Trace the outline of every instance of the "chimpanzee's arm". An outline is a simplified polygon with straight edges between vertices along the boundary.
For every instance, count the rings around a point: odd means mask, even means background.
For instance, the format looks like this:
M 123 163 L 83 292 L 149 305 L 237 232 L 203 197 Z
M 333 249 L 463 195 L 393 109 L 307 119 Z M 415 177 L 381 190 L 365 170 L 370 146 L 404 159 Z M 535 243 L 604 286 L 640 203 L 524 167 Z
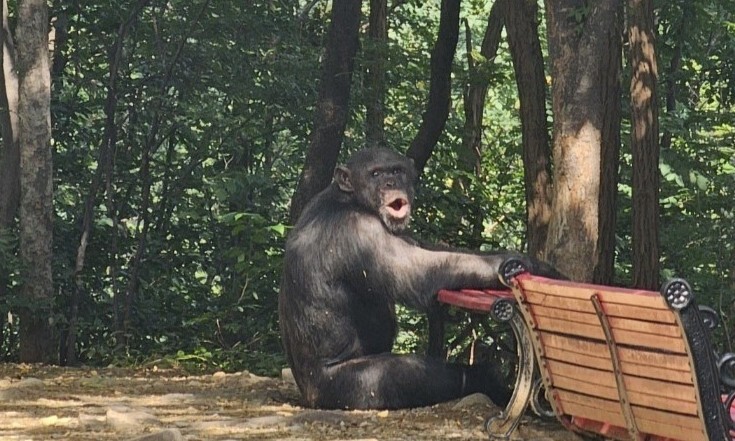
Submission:
M 391 257 L 385 261 L 386 270 L 391 273 L 395 288 L 392 294 L 397 301 L 425 310 L 431 305 L 437 292 L 441 289 L 482 288 L 495 288 L 500 287 L 498 272 L 504 257 L 498 255 L 484 256 L 447 250 L 435 251 L 399 243 L 391 243 Z
M 500 288 L 501 284 L 498 278 L 498 271 L 503 261 L 509 257 L 518 257 L 525 261 L 531 271 L 537 274 L 557 278 L 562 276 L 551 267 L 521 254 L 511 252 L 485 255 L 450 249 L 432 250 L 420 247 L 415 242 L 390 234 L 378 224 L 370 222 L 361 224 L 360 244 L 372 257 L 373 274 L 364 274 L 367 284 L 374 287 L 395 300 L 426 311 L 433 303 L 437 292 L 441 289 L 482 288 Z

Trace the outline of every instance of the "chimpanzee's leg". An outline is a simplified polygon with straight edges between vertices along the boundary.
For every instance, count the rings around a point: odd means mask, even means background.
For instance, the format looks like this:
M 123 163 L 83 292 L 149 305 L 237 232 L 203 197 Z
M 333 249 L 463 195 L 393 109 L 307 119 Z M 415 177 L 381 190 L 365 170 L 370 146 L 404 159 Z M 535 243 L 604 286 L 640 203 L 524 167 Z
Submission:
M 454 399 L 476 392 L 486 393 L 495 403 L 503 406 L 509 401 L 511 392 L 496 377 L 492 368 L 485 365 L 468 366 L 444 363 L 440 360 L 412 355 L 400 355 L 385 353 L 358 358 L 325 368 L 320 379 L 318 397 L 314 406 L 322 408 L 376 409 L 392 409 L 425 406 Z

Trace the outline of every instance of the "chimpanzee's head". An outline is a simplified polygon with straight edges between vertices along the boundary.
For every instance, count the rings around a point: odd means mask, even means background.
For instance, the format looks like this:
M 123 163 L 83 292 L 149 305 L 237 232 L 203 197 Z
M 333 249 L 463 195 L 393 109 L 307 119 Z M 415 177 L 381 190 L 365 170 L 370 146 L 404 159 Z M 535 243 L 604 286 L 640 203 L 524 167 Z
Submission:
M 367 148 L 354 153 L 345 164 L 337 167 L 334 174 L 334 182 L 343 193 L 350 195 L 355 202 L 379 216 L 386 228 L 393 233 L 401 232 L 408 226 L 414 195 L 413 183 L 416 178 L 416 172 L 412 161 L 406 157 L 386 148 Z

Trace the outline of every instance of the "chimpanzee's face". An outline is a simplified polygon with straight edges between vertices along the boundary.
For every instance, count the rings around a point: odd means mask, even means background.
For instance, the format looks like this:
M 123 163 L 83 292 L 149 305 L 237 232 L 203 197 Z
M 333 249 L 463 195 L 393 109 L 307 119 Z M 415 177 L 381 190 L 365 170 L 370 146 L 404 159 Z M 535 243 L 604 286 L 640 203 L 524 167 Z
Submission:
M 345 165 L 338 168 L 335 174 L 335 180 L 342 191 L 351 192 L 354 199 L 361 205 L 378 215 L 387 229 L 393 233 L 399 233 L 408 226 L 414 194 L 413 183 L 415 179 L 415 172 L 412 162 L 407 158 L 397 153 L 387 149 L 367 149 L 358 152 L 351 157 Z

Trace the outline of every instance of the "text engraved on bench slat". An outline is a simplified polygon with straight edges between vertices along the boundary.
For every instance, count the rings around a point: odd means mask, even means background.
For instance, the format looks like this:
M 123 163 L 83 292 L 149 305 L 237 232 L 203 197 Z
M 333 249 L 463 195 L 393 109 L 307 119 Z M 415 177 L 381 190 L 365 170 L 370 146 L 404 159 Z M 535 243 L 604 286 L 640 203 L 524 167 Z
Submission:
M 672 370 L 691 373 L 691 369 L 687 356 L 652 350 L 644 350 L 619 347 L 619 356 L 621 361 L 639 365 L 659 367 L 668 371 Z M 540 337 L 545 347 L 557 348 L 565 351 L 591 355 L 598 358 L 610 359 L 609 351 L 605 343 L 588 340 L 581 340 L 577 338 L 556 334 L 544 332 L 540 332 Z
M 624 374 L 654 379 L 665 378 L 670 381 L 685 384 L 693 384 L 691 373 L 687 371 L 674 370 L 651 364 L 639 364 L 628 362 L 621 360 L 621 368 Z M 545 357 L 550 360 L 555 360 L 612 372 L 613 370 L 612 363 L 608 353 L 608 357 L 600 357 L 588 354 L 568 351 L 550 346 L 546 346 L 545 353 Z
M 643 333 L 618 329 L 613 329 L 613 334 L 616 342 L 621 345 L 628 345 L 642 347 L 663 347 L 673 352 L 686 354 L 686 347 L 684 343 L 680 338 L 676 338 Z M 560 321 L 541 316 L 535 316 L 534 319 L 539 330 L 579 336 L 604 341 L 604 334 L 601 327 L 579 323 L 567 322 Z

